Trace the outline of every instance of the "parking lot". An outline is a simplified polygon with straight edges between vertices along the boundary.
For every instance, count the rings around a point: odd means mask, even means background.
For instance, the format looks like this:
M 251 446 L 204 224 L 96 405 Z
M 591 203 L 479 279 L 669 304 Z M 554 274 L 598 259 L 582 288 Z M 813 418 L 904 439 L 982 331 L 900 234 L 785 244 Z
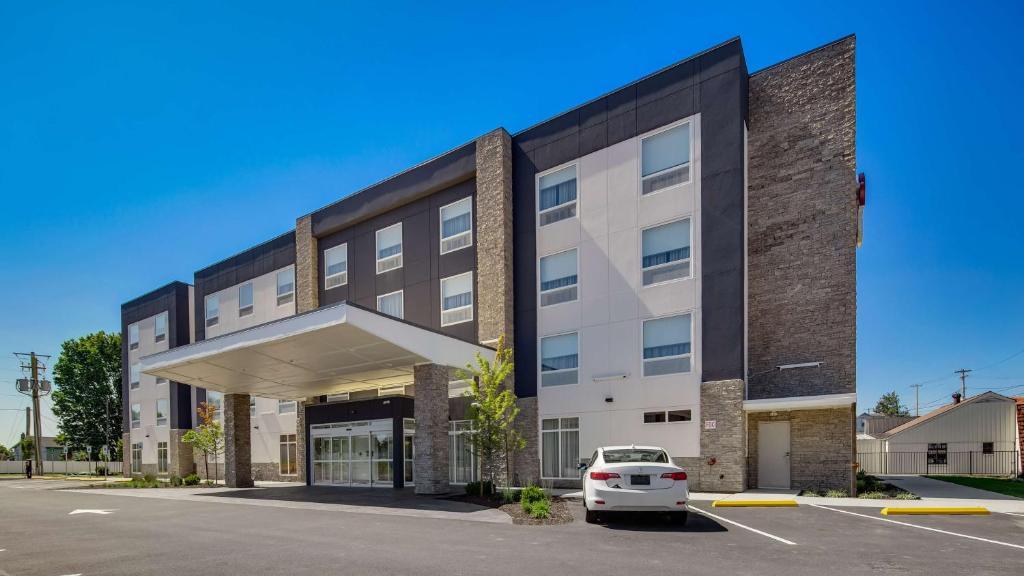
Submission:
M 305 503 L 201 496 L 189 500 L 147 497 L 138 490 L 75 492 L 47 489 L 46 484 L 4 481 L 0 482 L 0 575 L 134 574 L 209 573 L 236 574 L 545 574 L 595 571 L 619 573 L 659 570 L 690 574 L 887 574 L 1019 574 L 1024 568 L 1024 516 L 1005 514 L 974 516 L 881 517 L 877 509 L 803 505 L 798 508 L 712 508 L 709 502 L 696 503 L 689 522 L 680 528 L 656 518 L 617 517 L 600 526 L 583 523 L 581 506 L 574 509 L 578 521 L 562 526 L 530 526 L 385 513 L 366 513 L 322 503 L 311 509 Z

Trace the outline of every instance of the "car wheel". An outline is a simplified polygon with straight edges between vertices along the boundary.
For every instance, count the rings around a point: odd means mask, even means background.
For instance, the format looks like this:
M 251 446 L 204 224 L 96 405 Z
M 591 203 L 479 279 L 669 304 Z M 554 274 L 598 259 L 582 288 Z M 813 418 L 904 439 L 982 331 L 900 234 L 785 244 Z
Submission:
M 681 526 L 686 524 L 688 516 L 688 512 L 684 511 L 679 512 L 671 512 L 670 515 L 671 522 L 676 525 L 680 525 Z
M 588 510 L 586 510 L 586 514 L 585 518 L 587 523 L 598 523 L 599 519 L 599 515 L 597 511 Z

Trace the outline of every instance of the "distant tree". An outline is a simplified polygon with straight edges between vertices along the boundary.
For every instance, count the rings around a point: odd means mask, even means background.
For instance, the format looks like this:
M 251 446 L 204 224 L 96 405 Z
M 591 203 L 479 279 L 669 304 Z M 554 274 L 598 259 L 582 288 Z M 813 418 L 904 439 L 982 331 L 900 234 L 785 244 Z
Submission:
M 480 460 L 483 469 L 488 472 L 491 485 L 495 486 L 495 476 L 500 460 L 504 460 L 504 475 L 507 486 L 511 484 L 513 471 L 512 463 L 514 454 L 525 447 L 525 441 L 514 426 L 520 410 L 516 403 L 517 397 L 505 384 L 506 379 L 514 372 L 513 350 L 505 346 L 503 336 L 499 340 L 493 363 L 477 353 L 475 365 L 467 365 L 466 371 L 471 383 L 468 395 L 472 400 L 468 413 L 474 429 L 470 435 L 472 449 Z M 481 481 L 481 496 L 483 493 L 483 485 Z
M 8 448 L 0 444 L 0 461 L 5 461 L 13 459 L 13 452 Z
M 53 411 L 59 420 L 59 431 L 64 440 L 64 445 L 77 450 L 92 448 L 93 454 L 98 454 L 100 447 L 107 446 L 112 452 L 122 432 L 121 355 L 121 335 L 101 331 L 78 338 L 69 339 L 62 344 L 59 357 L 53 368 L 55 389 L 53 393 Z
M 210 403 L 204 402 L 197 407 L 197 412 L 200 422 L 199 426 L 185 433 L 182 437 L 182 441 L 192 445 L 193 449 L 198 450 L 203 454 L 206 478 L 210 479 L 209 468 L 209 462 L 211 455 L 214 459 L 215 482 L 219 480 L 217 470 L 218 457 L 223 451 L 223 430 L 220 422 L 216 417 L 216 406 Z
M 32 436 L 28 436 L 22 433 L 21 438 L 18 445 L 20 449 L 21 459 L 24 460 L 29 460 L 33 459 L 34 449 L 34 442 Z
M 892 391 L 882 395 L 874 408 L 874 412 L 878 414 L 890 416 L 907 416 L 909 412 L 908 408 L 901 404 L 900 397 L 896 391 Z

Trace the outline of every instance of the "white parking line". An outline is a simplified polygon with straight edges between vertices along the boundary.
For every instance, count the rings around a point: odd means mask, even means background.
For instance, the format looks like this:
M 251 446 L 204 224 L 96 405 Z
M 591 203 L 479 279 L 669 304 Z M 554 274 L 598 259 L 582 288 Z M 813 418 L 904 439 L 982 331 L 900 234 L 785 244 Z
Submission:
M 1020 545 L 963 534 L 934 528 L 877 517 L 829 507 L 816 504 L 809 504 L 809 506 L 832 511 L 890 523 L 930 531 L 963 538 L 1016 548 L 1024 551 L 1024 546 Z
M 736 526 L 764 536 L 788 545 L 796 545 L 796 543 L 785 539 L 731 520 L 708 512 L 696 507 L 690 505 L 689 508 L 698 512 L 704 515 Z

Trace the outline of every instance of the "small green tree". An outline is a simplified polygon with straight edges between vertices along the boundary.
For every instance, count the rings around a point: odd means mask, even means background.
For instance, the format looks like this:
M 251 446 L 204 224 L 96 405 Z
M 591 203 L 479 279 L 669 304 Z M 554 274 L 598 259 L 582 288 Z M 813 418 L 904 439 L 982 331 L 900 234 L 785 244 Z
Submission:
M 514 372 L 513 349 L 506 347 L 502 336 L 499 340 L 493 363 L 477 353 L 475 360 L 477 365 L 470 364 L 466 366 L 465 375 L 471 382 L 470 390 L 467 394 L 472 400 L 468 414 L 474 425 L 470 438 L 472 449 L 488 474 L 491 485 L 495 485 L 495 474 L 499 460 L 504 459 L 504 474 L 506 486 L 511 485 L 514 453 L 525 447 L 525 442 L 514 426 L 520 410 L 516 403 L 517 397 L 505 384 L 506 379 Z M 481 495 L 483 495 L 483 482 L 481 482 Z
M 23 460 L 32 460 L 34 452 L 34 441 L 32 436 L 28 436 L 22 433 L 19 443 L 21 458 Z
M 13 459 L 13 452 L 8 448 L 0 444 L 0 461 L 5 461 Z
M 878 401 L 874 409 L 874 413 L 890 416 L 907 416 L 909 412 L 908 408 L 901 403 L 898 393 L 895 390 L 890 392 L 883 394 Z
M 206 476 L 209 480 L 209 460 L 212 455 L 214 459 L 215 469 L 215 484 L 219 479 L 217 469 L 218 456 L 223 452 L 223 430 L 220 422 L 216 417 L 216 406 L 203 401 L 197 408 L 197 412 L 200 422 L 199 426 L 185 433 L 181 441 L 191 444 L 194 450 L 198 450 L 203 454 Z

